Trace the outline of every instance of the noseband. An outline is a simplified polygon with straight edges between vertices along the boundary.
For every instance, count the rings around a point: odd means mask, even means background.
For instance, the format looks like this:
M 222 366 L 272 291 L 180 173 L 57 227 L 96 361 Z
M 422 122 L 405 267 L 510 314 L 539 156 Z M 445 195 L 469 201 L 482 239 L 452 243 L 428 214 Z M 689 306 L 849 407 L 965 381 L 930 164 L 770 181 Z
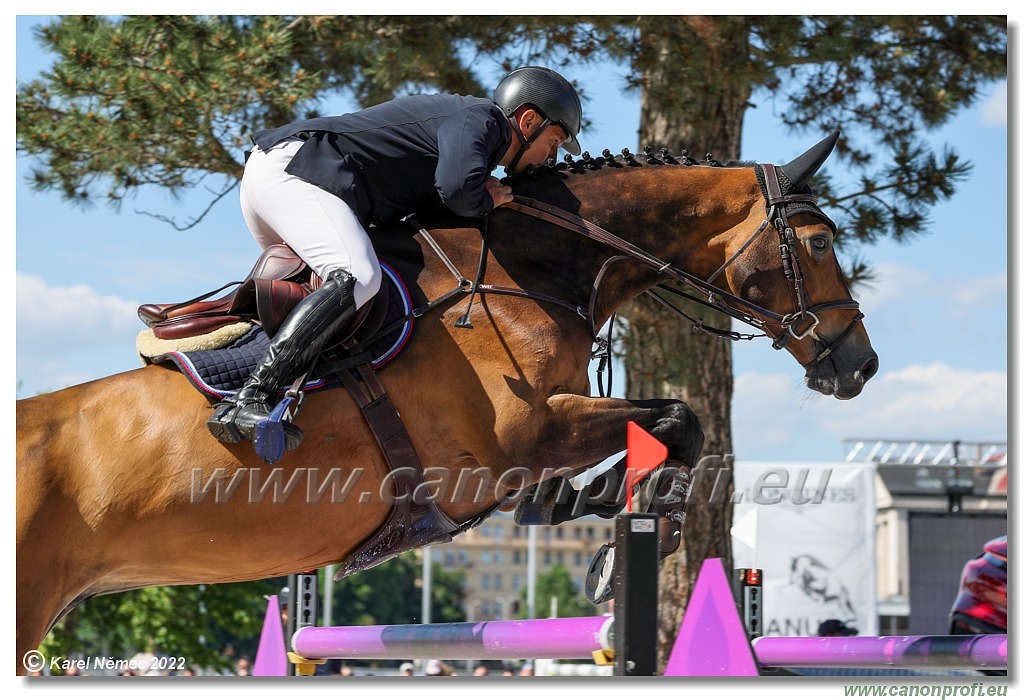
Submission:
M 811 194 L 784 194 L 777 169 L 771 164 L 762 164 L 765 188 L 766 218 L 746 242 L 707 280 L 703 280 L 662 260 L 627 241 L 580 217 L 548 204 L 517 195 L 506 207 L 560 226 L 608 246 L 620 253 L 604 262 L 594 282 L 587 317 L 595 340 L 600 347 L 608 342 L 598 338 L 594 320 L 599 287 L 610 265 L 621 260 L 635 260 L 696 291 L 698 296 L 661 284 L 657 288 L 711 308 L 761 330 L 762 334 L 744 334 L 705 326 L 702 320 L 694 319 L 652 290 L 647 290 L 655 299 L 678 315 L 690 321 L 695 330 L 734 340 L 749 340 L 755 337 L 771 337 L 773 349 L 781 349 L 792 339 L 802 340 L 808 336 L 822 342 L 816 331 L 819 321 L 818 314 L 832 310 L 859 309 L 858 301 L 850 299 L 811 304 L 804 285 L 804 279 L 797 251 L 798 242 L 788 217 L 797 211 L 818 216 L 835 231 L 835 226 L 817 206 L 817 198 Z M 744 253 L 770 225 L 779 235 L 779 250 L 785 276 L 789 282 L 796 312 L 780 315 L 711 284 L 730 265 Z M 848 326 L 803 367 L 809 369 L 827 358 L 865 316 L 859 310 Z M 768 332 L 767 323 L 777 324 L 781 330 L 776 336 Z

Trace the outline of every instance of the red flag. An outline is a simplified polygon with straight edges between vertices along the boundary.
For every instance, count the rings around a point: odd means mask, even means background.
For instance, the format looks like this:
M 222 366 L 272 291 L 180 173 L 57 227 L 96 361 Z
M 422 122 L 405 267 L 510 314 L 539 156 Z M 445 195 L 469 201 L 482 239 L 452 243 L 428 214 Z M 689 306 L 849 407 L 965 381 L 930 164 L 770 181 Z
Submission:
M 626 485 L 626 512 L 632 512 L 632 500 L 635 486 L 652 471 L 664 463 L 668 455 L 668 448 L 653 436 L 633 421 L 628 421 L 627 426 Z

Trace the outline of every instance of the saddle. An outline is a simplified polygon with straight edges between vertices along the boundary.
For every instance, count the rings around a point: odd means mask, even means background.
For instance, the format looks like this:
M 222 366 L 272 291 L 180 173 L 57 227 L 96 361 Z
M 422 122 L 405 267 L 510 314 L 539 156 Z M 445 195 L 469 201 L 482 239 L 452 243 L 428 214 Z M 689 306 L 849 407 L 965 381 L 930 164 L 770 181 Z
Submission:
M 230 282 L 212 291 L 184 302 L 161 304 L 143 304 L 138 309 L 138 316 L 159 340 L 178 340 L 207 334 L 233 324 L 245 321 L 260 323 L 268 337 L 273 337 L 291 311 L 304 297 L 321 286 L 322 280 L 286 244 L 274 244 L 264 250 L 247 276 L 241 281 Z M 360 308 L 355 317 L 347 340 L 371 335 L 379 329 L 387 312 L 389 295 L 378 293 L 371 303 Z M 216 299 L 208 298 L 233 286 L 234 290 Z

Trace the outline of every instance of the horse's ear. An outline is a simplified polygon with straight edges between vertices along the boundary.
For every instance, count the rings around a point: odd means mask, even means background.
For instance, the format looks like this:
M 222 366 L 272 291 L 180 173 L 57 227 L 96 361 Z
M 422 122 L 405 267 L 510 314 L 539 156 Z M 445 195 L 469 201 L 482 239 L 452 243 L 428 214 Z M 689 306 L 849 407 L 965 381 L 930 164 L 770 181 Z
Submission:
M 778 168 L 788 177 L 795 191 L 804 187 L 810 179 L 818 170 L 834 149 L 840 134 L 839 130 L 834 130 L 830 135 L 791 162 Z

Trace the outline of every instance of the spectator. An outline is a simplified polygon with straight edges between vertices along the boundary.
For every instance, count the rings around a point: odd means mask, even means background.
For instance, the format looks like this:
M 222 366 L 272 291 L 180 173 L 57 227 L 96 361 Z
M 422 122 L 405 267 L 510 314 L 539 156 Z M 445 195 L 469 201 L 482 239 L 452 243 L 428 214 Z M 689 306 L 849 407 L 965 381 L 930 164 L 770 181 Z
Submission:
M 159 660 L 155 643 L 151 639 L 144 650 L 131 657 L 130 664 L 136 675 L 143 676 L 160 676 L 165 674 L 159 667 Z
M 855 636 L 859 633 L 857 629 L 849 627 L 843 622 L 837 619 L 829 619 L 824 621 L 819 625 L 818 632 L 818 636 L 825 637 L 832 637 Z
M 414 665 L 409 662 L 405 662 L 400 665 L 399 670 L 399 676 L 414 676 Z
M 473 676 L 485 676 L 489 675 L 489 670 L 485 665 L 481 664 L 476 667 L 473 672 Z
M 439 660 L 433 659 L 427 662 L 424 668 L 424 672 L 426 676 L 454 676 L 455 674 L 453 668 Z
M 534 668 L 532 664 L 526 663 L 528 664 L 523 665 L 520 671 L 519 676 L 534 676 Z
M 236 666 L 236 676 L 242 677 L 251 675 L 251 662 L 247 657 L 243 656 L 238 659 Z
M 314 675 L 319 676 L 337 676 L 341 675 L 343 663 L 341 659 L 327 659 L 326 663 L 317 665 Z

